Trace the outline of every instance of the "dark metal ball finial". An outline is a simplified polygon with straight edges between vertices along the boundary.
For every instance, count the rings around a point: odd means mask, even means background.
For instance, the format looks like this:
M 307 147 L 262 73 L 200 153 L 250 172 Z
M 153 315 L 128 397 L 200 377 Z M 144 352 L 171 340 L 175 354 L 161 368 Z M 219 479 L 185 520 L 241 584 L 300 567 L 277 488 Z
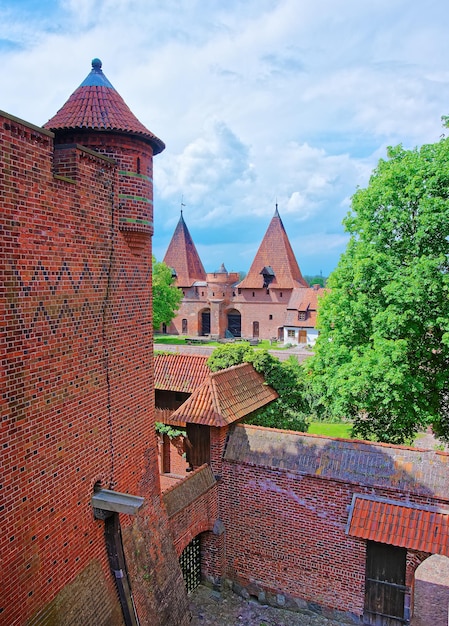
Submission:
M 92 68 L 95 70 L 101 70 L 102 66 L 102 63 L 100 59 L 96 58 L 95 57 L 92 61 Z

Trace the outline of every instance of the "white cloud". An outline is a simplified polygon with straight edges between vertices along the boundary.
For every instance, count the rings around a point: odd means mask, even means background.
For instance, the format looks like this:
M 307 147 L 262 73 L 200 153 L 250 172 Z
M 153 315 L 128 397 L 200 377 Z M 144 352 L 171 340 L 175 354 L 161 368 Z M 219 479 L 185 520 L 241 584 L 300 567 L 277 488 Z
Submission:
M 223 262 L 234 269 L 247 270 L 277 203 L 292 242 L 298 245 L 299 264 L 318 263 L 326 250 L 326 264 L 335 264 L 347 240 L 340 223 L 358 185 L 367 185 L 370 172 L 389 144 L 403 143 L 407 147 L 438 140 L 442 130 L 439 116 L 449 113 L 449 39 L 446 32 L 447 10 L 445 0 L 434 0 L 431 5 L 403 0 L 321 0 L 319 4 L 303 0 L 164 0 L 44 0 L 36 2 L 4 0 L 0 8 L 0 61 L 2 65 L 2 109 L 39 125 L 49 119 L 88 74 L 92 57 L 102 58 L 104 72 L 140 120 L 167 143 L 167 150 L 155 159 L 156 250 L 165 249 L 179 215 L 180 201 L 184 195 L 186 222 L 203 253 L 206 270 Z M 214 252 L 218 247 L 221 256 L 219 262 Z

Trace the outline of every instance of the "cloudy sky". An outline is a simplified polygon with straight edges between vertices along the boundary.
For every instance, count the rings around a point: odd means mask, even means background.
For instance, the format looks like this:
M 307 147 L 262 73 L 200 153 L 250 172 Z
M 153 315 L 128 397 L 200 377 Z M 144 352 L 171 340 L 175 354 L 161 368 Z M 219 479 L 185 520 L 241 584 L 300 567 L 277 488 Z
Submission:
M 401 143 L 408 148 L 437 141 L 442 133 L 441 116 L 449 114 L 449 8 L 445 0 L 202 0 L 0 0 L 0 109 L 42 126 L 64 103 L 90 71 L 92 58 L 100 57 L 105 74 L 139 119 L 168 146 L 155 160 L 155 219 L 154 254 L 161 261 L 178 220 L 183 201 L 184 217 L 207 271 L 214 271 L 224 262 L 228 270 L 247 271 L 277 205 L 303 273 L 329 275 L 348 241 L 341 224 L 356 188 L 366 186 L 374 166 L 386 153 L 386 146 Z

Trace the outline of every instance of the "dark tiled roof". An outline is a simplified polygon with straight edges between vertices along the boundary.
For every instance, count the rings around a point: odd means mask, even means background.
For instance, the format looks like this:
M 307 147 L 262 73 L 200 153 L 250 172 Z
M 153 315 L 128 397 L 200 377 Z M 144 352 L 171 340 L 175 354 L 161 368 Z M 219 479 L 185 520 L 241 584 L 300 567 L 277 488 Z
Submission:
M 449 556 L 449 510 L 443 510 L 396 501 L 392 501 L 368 496 L 354 495 L 347 531 L 347 534 L 369 540 L 389 544 L 414 550 L 439 554 Z
M 202 495 L 216 485 L 216 479 L 209 465 L 203 465 L 181 481 L 177 481 L 171 488 L 164 493 L 163 500 L 167 510 L 168 517 L 170 518 L 183 509 L 190 505 Z
M 324 478 L 340 480 L 344 482 L 424 495 L 429 495 L 449 501 L 449 478 L 448 474 L 449 454 L 437 451 L 363 441 L 333 438 L 296 432 L 264 428 L 239 423 L 230 435 L 225 454 L 226 460 L 272 468 Z
M 209 357 L 202 355 L 180 354 L 174 353 L 172 354 L 156 354 L 154 358 L 154 373 L 155 389 L 172 391 L 176 392 L 193 393 L 199 386 L 205 382 L 211 372 L 206 363 Z
M 92 130 L 136 135 L 152 145 L 154 154 L 160 153 L 165 148 L 165 144 L 142 124 L 135 116 L 103 73 L 99 59 L 93 59 L 92 64 L 92 69 L 90 73 L 59 111 L 43 126 L 53 132 L 78 130 L 83 131 Z
M 248 363 L 244 363 L 210 374 L 207 380 L 190 397 L 187 401 L 172 414 L 172 419 L 178 422 L 193 423 L 219 427 L 228 425 L 246 416 L 277 398 L 277 393 L 265 383 L 263 376 L 255 371 L 252 365 Z
M 302 275 L 277 208 L 258 250 L 248 273 L 238 286 L 240 288 L 245 288 L 254 289 L 263 287 L 263 277 L 261 273 L 264 268 L 271 267 L 275 276 L 269 287 L 285 289 L 289 289 L 297 287 L 309 287 Z
M 163 260 L 166 265 L 175 270 L 176 274 L 176 285 L 179 287 L 191 287 L 195 281 L 206 281 L 206 273 L 181 212 L 180 218 Z

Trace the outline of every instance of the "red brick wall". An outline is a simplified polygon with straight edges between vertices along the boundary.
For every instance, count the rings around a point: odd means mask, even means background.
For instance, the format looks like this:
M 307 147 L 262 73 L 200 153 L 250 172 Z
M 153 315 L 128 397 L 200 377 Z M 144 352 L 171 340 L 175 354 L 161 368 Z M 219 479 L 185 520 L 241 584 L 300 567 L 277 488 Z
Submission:
M 352 493 L 348 486 L 304 476 L 300 478 L 268 469 L 223 463 L 223 481 L 220 487 L 221 513 L 226 529 L 226 576 L 238 583 L 277 593 L 285 594 L 358 615 L 362 613 L 365 575 L 365 541 L 344 534 L 348 516 L 347 508 L 351 501 Z
M 144 255 L 131 250 L 119 228 L 119 170 L 109 159 L 80 148 L 56 150 L 57 178 L 52 175 L 53 135 L 11 117 L 0 118 L 1 147 L 0 186 L 2 209 L 0 216 L 1 258 L 0 268 L 1 384 L 7 392 L 2 399 L 2 458 L 0 468 L 4 496 L 0 510 L 2 533 L 0 539 L 3 580 L 0 620 L 9 624 L 23 624 L 30 616 L 44 614 L 52 602 L 96 562 L 104 578 L 104 591 L 116 605 L 116 596 L 106 556 L 103 522 L 94 520 L 90 503 L 94 484 L 146 497 L 145 519 L 121 518 L 133 588 L 140 615 L 154 623 L 181 624 L 178 612 L 187 608 L 174 550 L 158 495 L 157 448 L 153 417 L 151 293 L 151 246 Z M 158 592 L 164 606 L 178 605 L 174 617 L 167 608 L 160 611 L 154 592 L 148 589 L 139 573 L 143 566 L 163 582 Z M 134 558 L 130 547 L 138 540 L 149 549 L 144 565 Z M 76 586 L 80 607 L 89 593 L 88 583 Z M 108 623 L 108 617 L 97 616 L 97 624 Z
M 426 475 L 422 473 L 423 451 L 400 448 L 390 450 L 388 446 L 335 440 L 273 430 L 254 427 L 237 426 L 228 443 L 219 483 L 220 515 L 225 527 L 225 558 L 224 576 L 256 596 L 261 592 L 282 596 L 307 603 L 360 617 L 363 611 L 365 579 L 366 541 L 346 534 L 350 504 L 354 493 L 363 494 L 428 506 L 447 507 L 439 494 L 445 493 L 445 458 L 431 452 L 427 452 Z M 415 570 L 426 554 L 408 551 L 406 583 L 411 587 Z M 251 438 L 246 446 L 244 433 Z

